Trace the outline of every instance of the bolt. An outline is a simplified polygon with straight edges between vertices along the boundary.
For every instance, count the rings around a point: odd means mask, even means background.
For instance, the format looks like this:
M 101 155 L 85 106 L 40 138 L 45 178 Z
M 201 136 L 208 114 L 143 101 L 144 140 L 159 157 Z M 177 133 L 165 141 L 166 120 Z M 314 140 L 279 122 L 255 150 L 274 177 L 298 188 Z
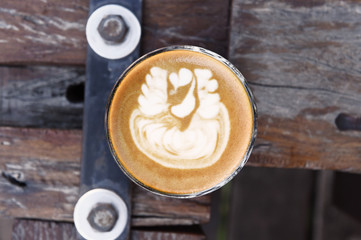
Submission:
M 102 232 L 106 232 L 111 231 L 115 224 L 118 218 L 118 214 L 116 210 L 112 204 L 103 203 L 99 203 L 98 205 L 93 208 L 89 214 L 87 219 L 89 223 L 94 229 L 99 231 Z
M 126 24 L 124 20 L 121 16 L 117 15 L 108 15 L 101 20 L 97 29 L 102 38 L 108 43 L 110 44 L 114 44 L 121 43 L 124 39 L 127 33 L 128 29 Z

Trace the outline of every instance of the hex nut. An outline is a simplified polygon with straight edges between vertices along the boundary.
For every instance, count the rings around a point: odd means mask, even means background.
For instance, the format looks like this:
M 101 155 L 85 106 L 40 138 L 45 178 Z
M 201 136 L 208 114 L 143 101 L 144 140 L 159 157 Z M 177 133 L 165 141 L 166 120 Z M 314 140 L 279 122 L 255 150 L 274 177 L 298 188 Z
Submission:
M 111 231 L 115 224 L 118 218 L 118 214 L 116 210 L 112 204 L 103 203 L 99 203 L 98 205 L 93 208 L 89 214 L 87 219 L 89 223 L 92 227 L 98 231 L 102 232 L 106 232 Z
M 102 38 L 109 44 L 118 44 L 122 42 L 125 38 L 126 35 L 128 31 L 128 28 L 123 18 L 119 15 L 109 15 L 105 17 L 104 17 L 99 24 L 97 29 Z

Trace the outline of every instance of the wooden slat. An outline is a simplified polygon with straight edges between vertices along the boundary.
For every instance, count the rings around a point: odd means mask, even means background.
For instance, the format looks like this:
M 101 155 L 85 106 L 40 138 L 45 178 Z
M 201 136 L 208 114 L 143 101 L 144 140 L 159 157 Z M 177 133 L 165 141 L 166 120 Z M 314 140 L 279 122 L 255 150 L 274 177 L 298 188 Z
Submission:
M 159 1 L 144 0 L 143 21 L 142 25 L 143 29 L 142 44 L 142 48 L 144 53 L 161 47 L 178 44 L 186 44 L 195 45 L 207 48 L 220 54 L 226 56 L 228 47 L 229 5 L 230 0 L 205 0 L 201 1 L 187 0 L 183 0 L 181 3 L 177 0 L 157 0 Z
M 13 228 L 12 239 L 15 240 L 54 240 L 58 239 L 75 240 L 77 239 L 77 233 L 73 223 L 59 222 L 45 221 L 41 221 L 21 219 L 16 219 L 14 223 Z M 205 236 L 201 233 L 187 232 L 188 231 L 179 232 L 170 230 L 156 231 L 148 230 L 132 229 L 130 239 L 150 239 L 173 240 L 175 239 L 180 240 L 204 240 Z
M 8 128 L 1 127 L 0 130 L 0 167 L 2 175 L 0 179 L 0 211 L 1 215 L 5 216 L 29 218 L 38 218 L 71 221 L 73 208 L 78 198 L 79 181 L 80 177 L 81 131 L 75 130 L 76 131 L 63 130 L 63 131 L 40 129 Z
M 88 0 L 71 1 L 55 0 L 30 0 L 25 2 L 20 0 L 2 0 L 0 4 L 0 64 L 34 64 L 38 63 L 55 64 L 77 64 L 84 65 L 87 43 L 85 37 L 85 29 L 88 13 Z M 143 18 L 143 29 L 142 48 L 147 52 L 156 48 L 172 44 L 193 44 L 203 46 L 225 55 L 228 43 L 227 27 L 228 21 L 228 2 L 220 0 L 214 1 L 184 1 L 180 4 L 176 1 L 150 1 L 144 1 Z
M 75 226 L 71 223 L 64 222 L 42 221 L 31 220 L 21 219 L 14 220 L 12 235 L 11 239 L 16 240 L 33 240 L 37 239 L 46 240 L 64 239 L 71 240 L 77 240 L 77 232 Z
M 210 196 L 204 196 L 192 199 L 183 200 L 170 198 L 165 198 L 154 194 L 137 187 L 133 190 L 133 211 L 132 226 L 157 225 L 161 226 L 170 225 L 184 225 L 203 224 L 208 222 L 210 218 Z
M 356 118 L 361 116 L 361 64 L 360 57 L 361 53 L 359 32 L 361 32 L 361 18 L 358 1 L 295 1 L 291 0 L 255 1 L 234 0 L 232 7 L 230 50 L 230 58 L 244 74 L 254 92 L 259 112 L 258 137 L 249 164 L 258 166 L 299 167 L 315 169 L 334 169 L 361 173 L 361 132 L 356 130 L 342 131 L 335 125 L 335 120 L 342 112 Z
M 131 235 L 131 239 L 149 239 L 170 240 L 203 240 L 207 239 L 205 235 L 201 233 L 186 232 L 184 229 L 181 231 L 174 231 L 170 230 L 160 231 L 153 230 L 155 231 L 145 230 L 132 230 Z
M 61 67 L 39 66 L 18 66 L 10 67 L 0 66 L 0 126 L 32 127 L 49 128 L 63 128 L 65 129 L 82 128 L 85 72 L 83 67 Z
M 0 168 L 1 172 L 0 183 L 0 216 L 7 217 L 45 219 L 63 221 L 72 221 L 73 208 L 79 196 L 80 163 L 81 147 L 81 130 L 73 130 L 35 129 L 0 127 Z M 180 225 L 186 225 L 206 223 L 210 219 L 209 212 L 210 197 L 206 196 L 194 199 L 184 200 L 156 196 L 134 186 L 132 218 L 132 226 Z
M 86 51 L 85 26 L 88 13 L 88 0 L 67 1 L 57 0 L 31 0 L 27 1 L 15 0 L 2 0 L 0 6 L 0 53 L 1 51 L 0 63 L 56 63 L 79 64 L 84 64 Z

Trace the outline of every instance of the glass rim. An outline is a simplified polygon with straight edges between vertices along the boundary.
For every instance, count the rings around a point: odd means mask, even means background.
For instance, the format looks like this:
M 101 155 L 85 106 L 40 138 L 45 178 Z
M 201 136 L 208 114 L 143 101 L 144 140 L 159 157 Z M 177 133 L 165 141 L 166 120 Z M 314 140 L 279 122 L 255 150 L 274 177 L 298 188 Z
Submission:
M 220 55 L 204 48 L 196 46 L 186 45 L 175 45 L 157 49 L 145 54 L 137 59 L 123 71 L 123 72 L 118 78 L 111 91 L 107 101 L 105 117 L 105 128 L 106 138 L 112 157 L 113 155 L 114 160 L 125 175 L 136 184 L 142 188 L 155 194 L 168 197 L 185 199 L 188 198 L 192 198 L 202 196 L 217 190 L 232 180 L 237 175 L 247 162 L 253 149 L 257 133 L 257 119 L 258 117 L 257 108 L 253 94 L 246 80 L 240 71 L 229 61 Z M 112 142 L 110 138 L 110 133 L 108 121 L 108 116 L 112 101 L 117 90 L 125 76 L 137 65 L 148 58 L 164 52 L 174 51 L 175 50 L 186 50 L 204 54 L 222 63 L 223 64 L 234 73 L 246 91 L 251 106 L 253 119 L 253 125 L 251 137 L 248 144 L 247 149 L 240 163 L 233 172 L 217 184 L 207 189 L 192 193 L 183 193 L 181 194 L 164 192 L 151 187 L 143 183 L 131 174 L 123 165 L 120 161 L 116 153 Z

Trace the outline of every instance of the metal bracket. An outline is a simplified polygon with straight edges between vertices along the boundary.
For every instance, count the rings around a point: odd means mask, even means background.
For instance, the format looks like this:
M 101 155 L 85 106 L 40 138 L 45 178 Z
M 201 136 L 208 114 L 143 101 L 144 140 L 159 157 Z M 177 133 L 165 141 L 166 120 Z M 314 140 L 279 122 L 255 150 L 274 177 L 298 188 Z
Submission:
M 82 196 L 75 207 L 74 216 L 75 224 L 80 235 L 78 239 L 128 239 L 130 230 L 131 210 L 131 189 L 129 180 L 122 172 L 117 165 L 111 154 L 106 141 L 104 120 L 107 101 L 109 95 L 117 79 L 126 68 L 139 57 L 140 24 L 141 20 L 142 0 L 119 0 L 115 1 L 103 0 L 90 0 L 89 18 L 86 30 L 89 45 L 87 53 L 85 94 L 83 132 L 83 150 L 81 168 L 81 181 L 80 192 Z M 100 216 L 108 220 L 115 220 L 113 226 L 99 225 L 95 226 L 94 220 Z M 120 233 L 113 235 L 108 235 L 113 231 L 119 231 L 119 219 L 125 219 L 125 225 Z M 112 201 L 109 206 L 109 198 L 113 199 L 114 195 L 118 197 L 118 201 Z M 97 40 L 95 46 L 93 41 L 94 35 Z M 122 207 L 120 202 L 124 202 L 124 208 Z M 109 51 L 113 52 L 109 56 Z M 90 226 L 94 230 L 89 230 Z

